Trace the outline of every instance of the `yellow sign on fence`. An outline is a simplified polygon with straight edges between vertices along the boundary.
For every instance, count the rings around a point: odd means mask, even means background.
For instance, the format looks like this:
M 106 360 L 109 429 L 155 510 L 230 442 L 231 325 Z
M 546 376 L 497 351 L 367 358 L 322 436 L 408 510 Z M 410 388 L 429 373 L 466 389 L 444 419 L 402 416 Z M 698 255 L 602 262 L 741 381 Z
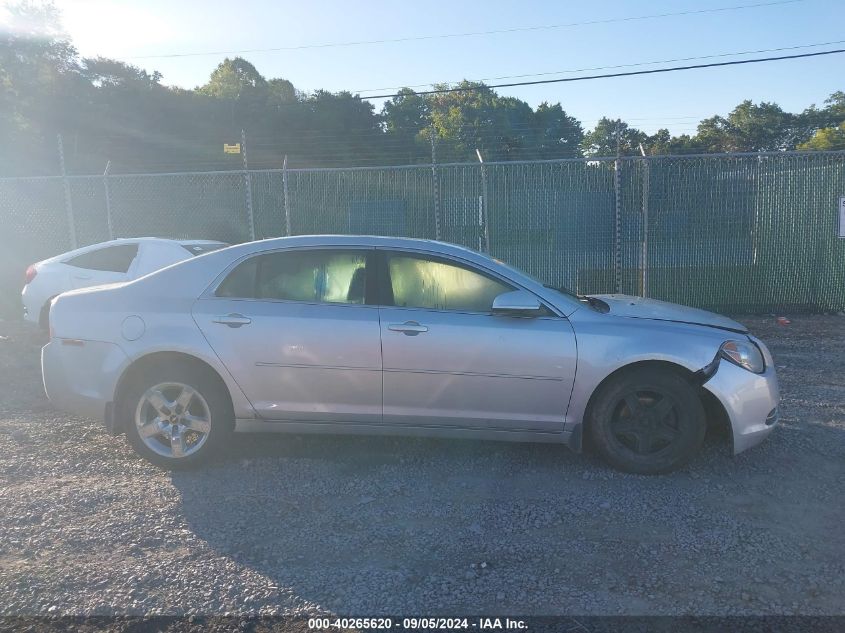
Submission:
M 235 144 L 224 144 L 223 149 L 224 153 L 231 154 L 240 154 L 241 150 L 241 143 Z

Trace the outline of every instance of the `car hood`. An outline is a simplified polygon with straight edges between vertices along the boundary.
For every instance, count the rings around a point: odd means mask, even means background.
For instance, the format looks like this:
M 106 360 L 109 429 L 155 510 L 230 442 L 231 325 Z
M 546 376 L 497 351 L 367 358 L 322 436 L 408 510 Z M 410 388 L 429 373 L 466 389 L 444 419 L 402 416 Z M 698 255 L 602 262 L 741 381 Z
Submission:
M 625 317 L 667 321 L 700 325 L 744 333 L 749 332 L 745 326 L 727 317 L 708 311 L 653 299 L 617 294 L 592 295 L 608 304 L 610 314 Z

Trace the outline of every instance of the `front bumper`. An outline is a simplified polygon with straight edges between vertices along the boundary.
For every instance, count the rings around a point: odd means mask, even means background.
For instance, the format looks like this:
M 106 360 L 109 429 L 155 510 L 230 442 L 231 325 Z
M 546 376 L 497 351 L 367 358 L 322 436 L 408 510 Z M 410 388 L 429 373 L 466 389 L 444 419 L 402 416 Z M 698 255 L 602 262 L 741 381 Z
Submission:
M 55 407 L 82 416 L 103 419 L 106 413 L 106 405 L 112 400 L 118 378 L 130 360 L 117 344 L 95 341 L 82 341 L 70 339 L 52 339 L 42 350 L 41 362 L 44 386 L 48 397 Z
M 716 372 L 703 386 L 719 400 L 725 409 L 731 426 L 733 439 L 733 453 L 737 454 L 762 442 L 774 429 L 778 420 L 779 387 L 771 356 L 760 342 L 766 362 L 766 371 L 762 374 L 755 374 L 735 365 L 728 360 L 721 360 Z

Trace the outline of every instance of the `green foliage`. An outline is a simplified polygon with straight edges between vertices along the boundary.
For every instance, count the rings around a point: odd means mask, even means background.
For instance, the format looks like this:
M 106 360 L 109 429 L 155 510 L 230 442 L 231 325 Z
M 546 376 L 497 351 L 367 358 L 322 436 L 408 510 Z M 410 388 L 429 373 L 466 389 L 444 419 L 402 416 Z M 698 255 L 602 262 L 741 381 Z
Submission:
M 822 128 L 816 131 L 812 138 L 805 142 L 798 145 L 796 149 L 803 150 L 821 150 L 825 151 L 832 150 L 840 150 L 845 149 L 845 122 L 836 127 Z
M 580 156 L 580 144 L 583 134 L 580 123 L 564 111 L 560 104 L 550 105 L 544 102 L 534 111 L 527 103 L 515 98 L 501 96 L 483 83 L 464 81 L 453 87 L 463 90 L 430 95 L 427 101 L 430 122 L 438 143 L 438 153 L 451 160 L 473 160 L 476 150 L 480 150 L 485 160 L 523 160 L 543 158 L 559 158 Z M 446 89 L 447 85 L 439 85 L 437 89 Z
M 833 92 L 821 108 L 814 105 L 797 114 L 787 113 L 775 103 L 744 101 L 725 116 L 717 115 L 701 121 L 695 135 L 672 136 L 665 128 L 650 135 L 619 120 L 604 118 L 589 132 L 558 103 L 543 102 L 534 108 L 520 99 L 501 95 L 484 83 L 464 81 L 439 94 L 422 95 L 404 87 L 377 112 L 370 103 L 348 92 L 299 92 L 287 78 L 266 78 L 248 61 L 240 57 L 227 58 L 214 69 L 205 84 L 191 91 L 164 85 L 161 74 L 102 57 L 81 59 L 61 28 L 59 12 L 51 5 L 27 0 L 5 7 L 8 17 L 0 38 L 0 175 L 51 173 L 57 172 L 56 134 L 64 136 L 66 162 L 71 173 L 99 173 L 109 159 L 114 171 L 171 171 L 242 168 L 242 156 L 223 154 L 222 144 L 237 142 L 246 129 L 250 167 L 278 168 L 287 154 L 292 166 L 374 165 L 430 162 L 433 139 L 438 161 L 475 161 L 477 149 L 487 161 L 550 159 L 584 156 L 769 151 L 792 149 L 845 149 L 845 91 Z
M 795 148 L 795 130 L 796 116 L 783 111 L 777 104 L 762 102 L 758 105 L 749 100 L 745 100 L 730 112 L 727 117 L 715 116 L 704 120 L 699 124 L 696 139 L 705 150 L 711 152 L 736 152 L 777 151 Z
M 640 155 L 640 144 L 648 143 L 648 135 L 637 129 L 631 127 L 620 119 L 612 120 L 602 116 L 593 130 L 585 134 L 582 143 L 584 153 L 588 156 L 613 156 Z
M 268 93 L 268 87 L 266 79 L 260 74 L 252 64 L 239 56 L 232 59 L 227 58 L 212 72 L 208 82 L 203 86 L 197 89 L 199 93 L 219 99 L 235 100 L 258 96 L 266 97 Z
M 797 145 L 798 150 L 838 150 L 845 149 L 845 92 L 836 91 L 825 101 L 826 107 L 818 111 L 814 105 L 803 114 L 806 127 L 815 130 L 807 140 Z

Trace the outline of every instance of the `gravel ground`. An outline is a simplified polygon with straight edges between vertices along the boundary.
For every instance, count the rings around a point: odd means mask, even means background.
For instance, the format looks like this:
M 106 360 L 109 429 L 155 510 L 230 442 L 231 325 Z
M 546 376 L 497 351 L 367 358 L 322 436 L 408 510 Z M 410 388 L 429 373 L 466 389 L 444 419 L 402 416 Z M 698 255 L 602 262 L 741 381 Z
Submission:
M 592 457 L 570 453 L 564 447 L 483 442 L 326 437 L 237 436 L 228 459 L 206 470 L 170 474 L 136 459 L 123 438 L 108 438 L 97 421 L 70 417 L 54 410 L 43 395 L 38 364 L 39 337 L 17 323 L 0 322 L 0 439 L 0 615 L 183 614 L 458 614 L 845 614 L 845 317 L 794 317 L 790 326 L 779 326 L 770 318 L 741 318 L 773 349 L 783 385 L 782 424 L 766 443 L 733 459 L 725 437 L 709 437 L 702 455 L 683 471 L 659 478 L 624 475 L 609 470 Z

